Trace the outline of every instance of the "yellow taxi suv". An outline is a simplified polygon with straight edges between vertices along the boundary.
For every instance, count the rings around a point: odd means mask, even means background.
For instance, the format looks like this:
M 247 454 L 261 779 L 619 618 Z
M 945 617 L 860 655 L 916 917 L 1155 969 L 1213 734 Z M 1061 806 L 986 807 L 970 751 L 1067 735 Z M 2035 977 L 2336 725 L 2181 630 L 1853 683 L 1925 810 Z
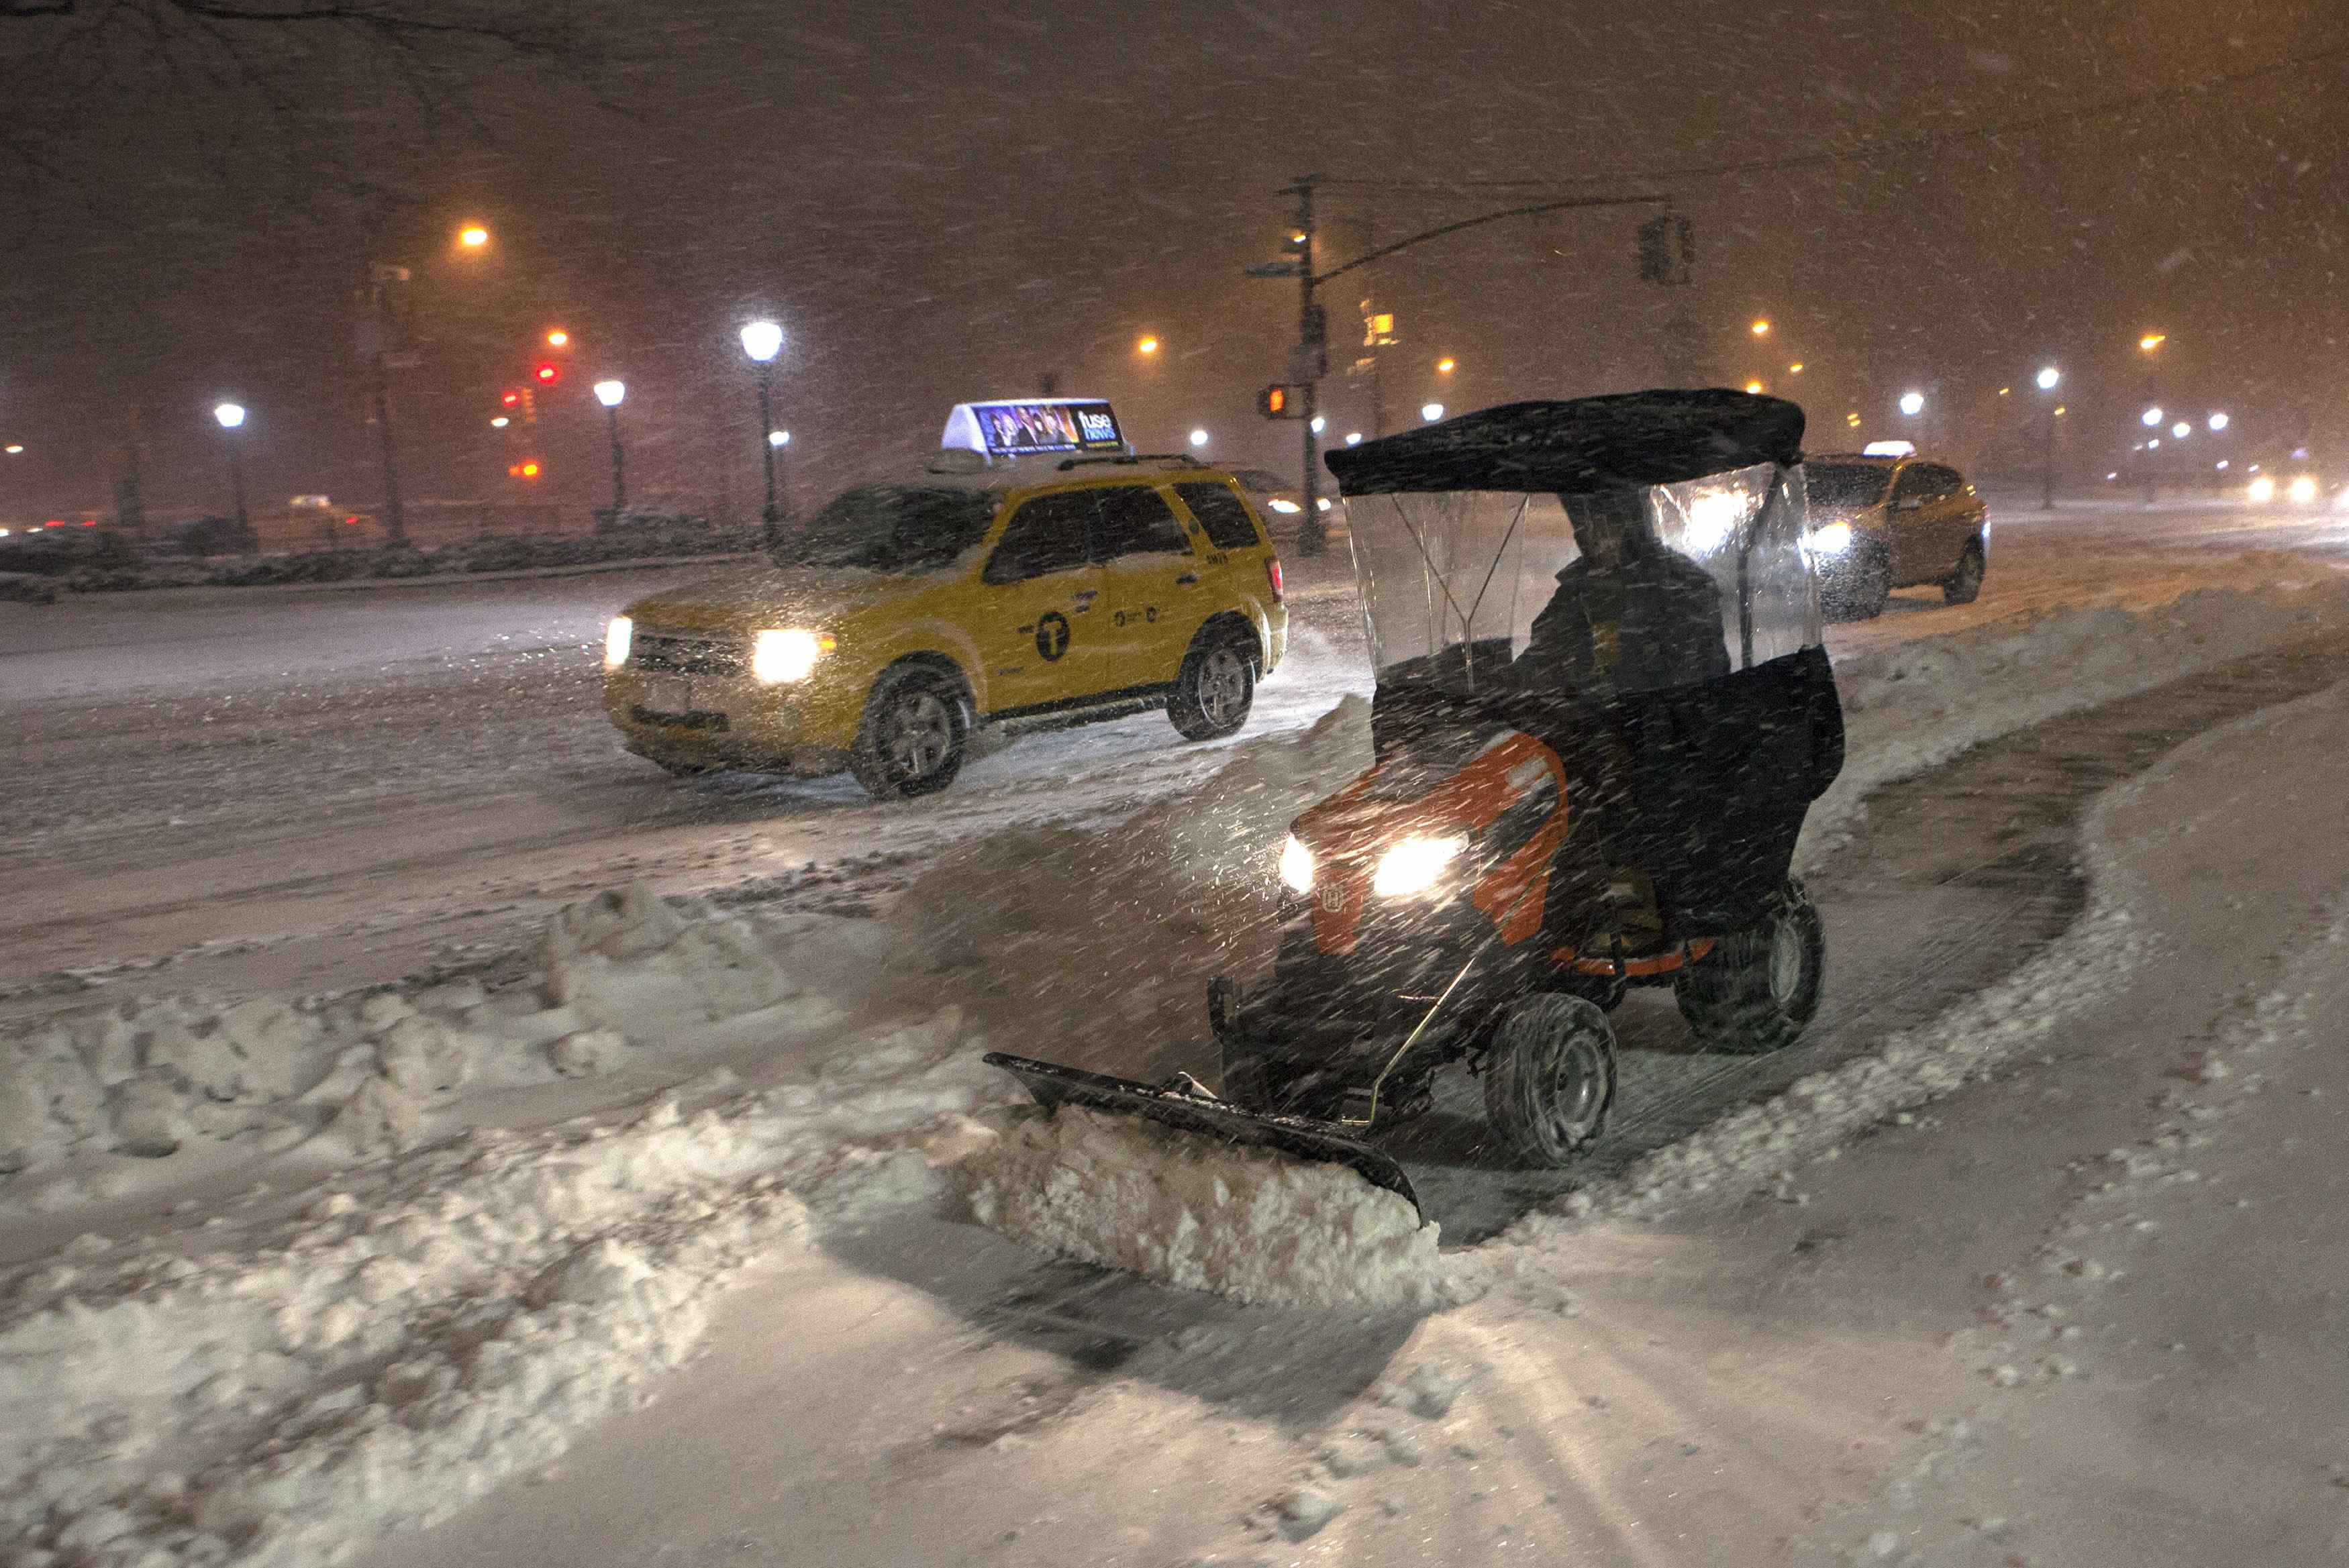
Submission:
M 1257 682 L 1279 665 L 1288 637 L 1281 567 L 1258 516 L 1231 476 L 1183 459 L 1078 456 L 1044 467 L 926 472 L 901 483 L 850 489 L 796 527 L 768 561 L 635 603 L 609 624 L 605 653 L 606 712 L 630 750 L 679 775 L 726 768 L 812 777 L 848 770 L 876 799 L 916 797 L 943 789 L 957 777 L 974 729 L 1060 727 L 1163 707 L 1185 738 L 1206 741 L 1238 731 L 1250 713 Z

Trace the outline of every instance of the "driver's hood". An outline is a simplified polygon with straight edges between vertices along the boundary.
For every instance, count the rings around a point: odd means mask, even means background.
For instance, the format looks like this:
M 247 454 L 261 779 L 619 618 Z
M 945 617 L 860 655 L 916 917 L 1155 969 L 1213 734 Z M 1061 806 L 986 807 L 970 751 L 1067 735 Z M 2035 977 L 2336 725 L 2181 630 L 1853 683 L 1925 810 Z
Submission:
M 815 626 L 895 599 L 907 598 L 935 584 L 936 574 L 895 575 L 843 568 L 788 568 L 761 562 L 741 565 L 633 602 L 625 614 L 641 624 L 699 630 L 739 630 L 796 625 Z

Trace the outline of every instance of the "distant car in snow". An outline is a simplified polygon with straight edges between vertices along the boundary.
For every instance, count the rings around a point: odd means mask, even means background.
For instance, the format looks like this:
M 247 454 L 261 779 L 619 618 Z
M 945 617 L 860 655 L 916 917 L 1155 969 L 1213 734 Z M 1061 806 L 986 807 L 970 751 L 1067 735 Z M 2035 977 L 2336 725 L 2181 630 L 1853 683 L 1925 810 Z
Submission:
M 1832 620 L 1869 620 L 1881 613 L 1892 588 L 1939 584 L 1949 604 L 1971 603 L 1980 593 L 1987 564 L 1988 525 L 1985 508 L 1974 488 L 1953 467 L 1915 457 L 1828 454 L 1807 457 L 1805 462 L 1811 549 L 1819 569 L 1824 610 Z
M 1269 525 L 1285 535 L 1303 531 L 1303 492 L 1297 484 L 1271 471 L 1258 469 L 1237 469 L 1229 471 L 1269 521 Z M 1336 481 L 1328 479 L 1316 502 L 1330 537 L 1344 537 L 1348 532 L 1345 513 L 1335 499 Z

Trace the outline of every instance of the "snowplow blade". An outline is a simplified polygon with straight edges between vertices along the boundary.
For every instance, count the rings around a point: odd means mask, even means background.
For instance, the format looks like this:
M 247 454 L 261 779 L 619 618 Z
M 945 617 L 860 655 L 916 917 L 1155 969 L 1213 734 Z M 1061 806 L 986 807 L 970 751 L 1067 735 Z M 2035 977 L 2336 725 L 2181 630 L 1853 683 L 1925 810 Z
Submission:
M 1051 1110 L 1067 1102 L 1114 1114 L 1140 1116 L 1182 1131 L 1228 1142 L 1266 1148 L 1297 1159 L 1344 1165 L 1375 1186 L 1401 1195 L 1425 1219 L 1415 1191 L 1403 1170 L 1393 1159 L 1328 1123 L 1309 1119 L 1249 1110 L 1204 1093 L 1147 1084 L 999 1052 L 988 1052 L 981 1059 L 1019 1078 L 1039 1105 Z

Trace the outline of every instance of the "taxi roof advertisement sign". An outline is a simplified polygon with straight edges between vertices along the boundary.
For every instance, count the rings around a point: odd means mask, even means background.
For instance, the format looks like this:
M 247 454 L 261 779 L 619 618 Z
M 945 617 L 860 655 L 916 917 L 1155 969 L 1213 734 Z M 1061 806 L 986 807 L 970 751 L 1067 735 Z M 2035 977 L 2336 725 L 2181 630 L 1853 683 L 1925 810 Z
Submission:
M 1113 411 L 1106 400 L 1030 399 L 958 405 L 948 419 L 942 445 L 982 451 L 992 457 L 1073 452 L 1123 452 L 1126 445 Z

